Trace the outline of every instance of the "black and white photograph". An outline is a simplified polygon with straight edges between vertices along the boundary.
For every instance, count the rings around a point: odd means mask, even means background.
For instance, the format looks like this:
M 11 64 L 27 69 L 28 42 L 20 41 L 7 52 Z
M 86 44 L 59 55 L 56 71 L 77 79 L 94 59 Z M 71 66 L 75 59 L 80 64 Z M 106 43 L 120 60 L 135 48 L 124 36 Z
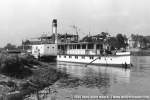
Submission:
M 150 0 L 0 0 L 0 100 L 150 100 Z

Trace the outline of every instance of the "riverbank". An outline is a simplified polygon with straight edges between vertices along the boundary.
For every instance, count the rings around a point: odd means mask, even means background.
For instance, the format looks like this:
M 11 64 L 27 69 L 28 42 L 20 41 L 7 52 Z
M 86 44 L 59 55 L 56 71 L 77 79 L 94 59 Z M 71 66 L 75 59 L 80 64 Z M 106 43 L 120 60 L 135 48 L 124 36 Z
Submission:
M 0 54 L 0 95 L 0 100 L 22 100 L 26 97 L 25 96 L 37 91 L 38 91 L 46 87 L 51 85 L 61 78 L 63 77 L 67 77 L 67 74 L 61 72 L 57 70 L 56 69 L 53 65 L 53 63 L 50 67 L 49 64 L 42 62 L 38 61 L 30 56 L 30 55 L 12 54 L 11 54 L 4 53 Z
M 69 74 L 72 77 L 64 78 L 59 80 L 49 87 L 45 88 L 37 93 L 30 95 L 31 99 L 25 99 L 28 100 L 35 100 L 36 96 L 37 97 L 41 98 L 38 100 L 69 100 L 73 99 L 74 96 L 120 96 L 148 96 L 150 92 L 150 84 L 149 86 L 150 78 L 149 79 L 150 71 L 150 63 L 149 61 L 150 57 L 146 58 L 142 56 L 141 57 L 137 57 L 137 61 L 138 61 L 136 66 L 131 68 L 132 69 L 125 69 L 108 66 L 107 67 L 103 66 L 100 66 L 90 65 L 86 67 L 83 67 L 83 64 L 58 62 L 57 64 L 57 68 Z M 145 100 L 149 100 L 149 98 L 145 98 Z M 51 92 L 47 91 L 49 90 L 53 91 Z M 143 62 L 144 59 L 144 64 Z
M 131 50 L 127 50 L 130 51 L 132 56 L 150 56 L 150 49 L 146 49 L 134 48 L 129 49 Z

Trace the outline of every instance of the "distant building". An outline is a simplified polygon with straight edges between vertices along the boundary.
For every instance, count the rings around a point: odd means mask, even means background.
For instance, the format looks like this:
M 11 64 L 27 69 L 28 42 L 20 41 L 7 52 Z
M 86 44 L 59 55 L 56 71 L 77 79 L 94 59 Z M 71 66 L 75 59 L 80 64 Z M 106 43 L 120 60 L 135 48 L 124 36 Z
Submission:
M 128 39 L 129 48 L 131 49 L 135 48 L 133 49 L 138 49 L 149 48 L 150 46 L 150 40 L 149 42 L 150 36 L 134 35 L 132 34 Z

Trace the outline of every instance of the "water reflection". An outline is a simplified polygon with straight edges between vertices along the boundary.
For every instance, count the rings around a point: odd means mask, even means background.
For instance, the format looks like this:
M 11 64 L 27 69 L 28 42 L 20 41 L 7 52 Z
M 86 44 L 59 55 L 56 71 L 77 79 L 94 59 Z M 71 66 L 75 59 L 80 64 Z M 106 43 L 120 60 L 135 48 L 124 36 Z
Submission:
M 67 63 L 62 62 L 58 62 L 57 64 L 57 68 L 60 70 L 65 72 L 75 77 L 77 77 L 83 80 L 84 79 L 89 78 L 93 79 L 95 78 L 99 80 L 103 79 L 107 79 L 106 80 L 111 78 L 112 80 L 112 78 L 116 80 L 118 82 L 123 82 L 128 83 L 130 79 L 130 69 L 126 69 L 120 68 L 111 67 L 107 66 L 107 67 L 100 66 L 90 65 L 87 67 L 83 67 L 83 64 Z
M 130 69 L 127 69 L 117 68 L 106 66 L 108 67 L 99 66 L 89 65 L 88 67 L 84 67 L 83 64 L 67 63 L 62 62 L 58 62 L 57 64 L 57 68 L 60 70 L 65 72 L 71 75 L 73 76 L 71 77 L 75 77 L 77 78 L 73 78 L 69 79 L 70 78 L 62 79 L 60 82 L 59 87 L 64 88 L 72 88 L 79 87 L 79 86 L 93 89 L 94 88 L 98 89 L 101 94 L 104 95 L 108 95 L 109 93 L 109 89 L 112 84 L 121 83 L 129 83 L 130 77 Z
M 146 69 L 145 68 L 150 70 L 150 56 L 132 56 L 131 59 L 131 61 L 134 67 L 133 68 L 134 71 L 142 71 L 142 69 Z

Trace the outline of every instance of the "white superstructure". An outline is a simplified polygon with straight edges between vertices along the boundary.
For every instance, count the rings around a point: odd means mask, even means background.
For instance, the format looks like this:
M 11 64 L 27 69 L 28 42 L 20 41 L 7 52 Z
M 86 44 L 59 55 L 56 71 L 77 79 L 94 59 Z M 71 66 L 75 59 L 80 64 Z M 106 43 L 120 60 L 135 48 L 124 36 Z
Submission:
M 130 65 L 131 63 L 131 59 L 130 61 L 131 57 L 130 52 L 117 52 L 114 54 L 105 54 L 105 51 L 103 49 L 103 44 L 95 43 L 81 43 L 83 42 L 79 43 L 79 42 L 77 43 L 60 44 L 58 44 L 58 50 L 59 52 L 57 56 L 57 60 L 60 61 L 69 62 L 82 63 L 91 64 L 104 65 L 108 65 L 119 66 Z
M 54 59 L 52 58 L 56 59 L 54 58 L 57 57 L 57 36 L 58 38 L 57 33 L 57 20 L 55 19 L 53 19 L 52 24 L 52 32 L 54 35 L 54 39 L 53 37 L 52 41 L 47 41 L 47 38 L 49 37 L 43 37 L 39 38 L 42 40 L 38 41 L 33 41 L 35 42 L 31 45 L 32 47 L 32 54 L 35 58 L 44 57 L 48 57 L 49 55 L 50 59 Z
M 55 44 L 39 44 L 35 45 L 32 45 L 32 55 L 36 58 L 44 56 L 57 56 L 57 45 Z

